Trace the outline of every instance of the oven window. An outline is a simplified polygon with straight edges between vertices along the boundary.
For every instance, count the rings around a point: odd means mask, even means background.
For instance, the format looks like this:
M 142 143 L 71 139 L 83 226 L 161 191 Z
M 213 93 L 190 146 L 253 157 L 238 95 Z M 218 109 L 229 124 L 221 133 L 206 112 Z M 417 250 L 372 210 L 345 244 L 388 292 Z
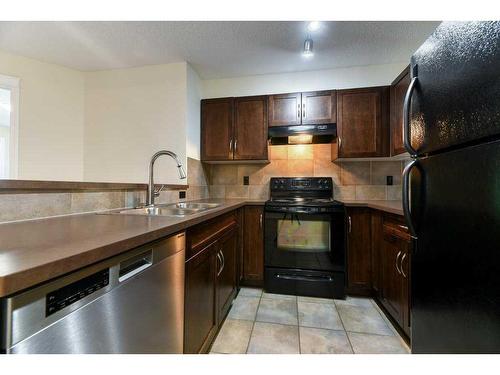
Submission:
M 278 250 L 286 251 L 307 252 L 329 252 L 330 248 L 330 221 L 302 221 L 286 219 L 285 220 L 279 219 L 278 224 L 277 246 Z

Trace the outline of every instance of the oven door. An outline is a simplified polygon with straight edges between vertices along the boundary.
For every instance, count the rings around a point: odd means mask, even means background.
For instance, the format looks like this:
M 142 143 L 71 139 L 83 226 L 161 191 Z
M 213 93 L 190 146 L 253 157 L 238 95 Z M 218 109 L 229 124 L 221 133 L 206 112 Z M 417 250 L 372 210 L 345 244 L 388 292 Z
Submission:
M 327 271 L 344 271 L 345 267 L 344 228 L 344 209 L 338 212 L 321 214 L 272 212 L 267 210 L 265 214 L 265 266 L 272 267 L 293 268 L 297 269 Z

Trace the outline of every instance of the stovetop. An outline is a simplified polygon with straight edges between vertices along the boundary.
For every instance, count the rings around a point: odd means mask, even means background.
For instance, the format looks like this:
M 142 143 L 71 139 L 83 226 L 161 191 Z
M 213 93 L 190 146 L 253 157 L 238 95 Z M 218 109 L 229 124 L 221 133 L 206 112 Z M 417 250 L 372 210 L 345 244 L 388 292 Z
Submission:
M 300 177 L 284 178 L 271 178 L 270 184 L 271 186 L 271 197 L 266 203 L 266 207 L 294 208 L 306 207 L 315 208 L 341 206 L 344 204 L 333 199 L 333 182 L 331 177 Z

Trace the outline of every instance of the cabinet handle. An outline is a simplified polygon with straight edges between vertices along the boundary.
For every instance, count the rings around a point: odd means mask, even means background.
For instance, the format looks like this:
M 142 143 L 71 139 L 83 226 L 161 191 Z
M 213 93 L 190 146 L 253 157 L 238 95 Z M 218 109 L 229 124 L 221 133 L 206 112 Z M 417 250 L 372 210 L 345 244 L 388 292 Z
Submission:
M 231 153 L 232 151 L 232 147 L 233 141 L 232 138 L 229 142 L 229 149 Z
M 397 255 L 396 257 L 395 266 L 398 273 L 399 274 L 401 274 L 401 271 L 398 266 L 399 257 L 401 256 L 402 251 L 400 250 Z
M 221 274 L 224 269 L 225 267 L 225 259 L 224 254 L 221 249 L 220 252 L 222 262 L 222 266 L 220 272 Z
M 407 255 L 407 253 L 404 253 L 402 257 L 400 262 L 400 266 L 401 272 L 404 278 L 407 278 L 407 276 L 404 272 L 403 265 L 403 263 Z
M 263 226 L 263 215 L 261 212 L 259 219 L 259 224 L 261 230 Z
M 306 105 L 304 102 L 302 105 L 302 118 L 305 119 L 306 117 Z
M 352 231 L 352 221 L 351 216 L 348 216 L 348 233 L 351 233 Z
M 339 135 L 338 137 L 338 149 L 340 150 L 342 143 L 342 139 Z
M 297 116 L 300 120 L 301 116 L 301 104 L 299 103 L 298 105 L 298 109 Z
M 237 148 L 237 141 L 239 140 L 235 139 L 234 142 L 234 152 L 236 152 Z
M 217 259 L 218 259 L 220 264 L 220 268 L 217 272 L 217 276 L 218 276 L 222 273 L 223 267 L 223 262 L 221 257 L 221 253 L 219 249 L 219 252 L 217 254 Z

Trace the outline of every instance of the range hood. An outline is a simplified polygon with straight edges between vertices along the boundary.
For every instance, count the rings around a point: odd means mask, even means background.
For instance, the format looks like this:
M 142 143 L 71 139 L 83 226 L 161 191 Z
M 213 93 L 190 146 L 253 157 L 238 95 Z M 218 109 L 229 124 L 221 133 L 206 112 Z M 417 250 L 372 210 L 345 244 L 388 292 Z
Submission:
M 268 135 L 271 145 L 302 144 L 331 143 L 333 139 L 337 136 L 337 127 L 334 123 L 332 124 L 308 125 L 301 125 L 281 126 L 269 127 L 268 131 Z

